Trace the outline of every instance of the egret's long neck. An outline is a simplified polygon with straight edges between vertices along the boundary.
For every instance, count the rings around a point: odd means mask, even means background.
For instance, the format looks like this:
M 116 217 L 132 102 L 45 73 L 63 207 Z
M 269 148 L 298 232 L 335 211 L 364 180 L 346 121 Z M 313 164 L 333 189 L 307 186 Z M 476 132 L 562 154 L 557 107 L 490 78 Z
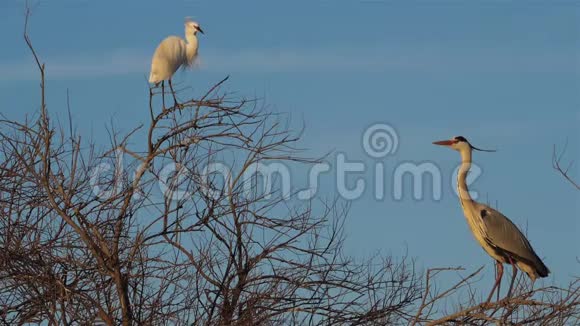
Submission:
M 468 205 L 472 204 L 472 199 L 469 193 L 466 180 L 467 179 L 467 175 L 471 167 L 472 158 L 472 154 L 471 149 L 461 150 L 460 153 L 462 161 L 460 168 L 458 172 L 457 181 L 457 185 L 458 193 L 462 205 Z
M 188 66 L 192 66 L 194 59 L 197 54 L 198 44 L 198 40 L 196 34 L 195 36 L 195 32 L 187 29 L 186 30 L 185 34 L 187 43 L 186 46 L 186 54 L 187 58 Z

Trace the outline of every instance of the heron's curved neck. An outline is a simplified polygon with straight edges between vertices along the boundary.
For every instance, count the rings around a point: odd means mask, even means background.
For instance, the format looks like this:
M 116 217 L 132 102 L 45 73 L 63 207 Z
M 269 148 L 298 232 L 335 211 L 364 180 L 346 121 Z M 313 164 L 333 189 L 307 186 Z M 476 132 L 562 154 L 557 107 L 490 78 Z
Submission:
M 457 180 L 457 184 L 458 194 L 460 198 L 461 203 L 470 203 L 473 201 L 469 193 L 466 180 L 469 171 L 471 167 L 472 158 L 472 154 L 471 150 L 464 150 L 460 152 L 462 162 L 460 168 L 458 172 Z

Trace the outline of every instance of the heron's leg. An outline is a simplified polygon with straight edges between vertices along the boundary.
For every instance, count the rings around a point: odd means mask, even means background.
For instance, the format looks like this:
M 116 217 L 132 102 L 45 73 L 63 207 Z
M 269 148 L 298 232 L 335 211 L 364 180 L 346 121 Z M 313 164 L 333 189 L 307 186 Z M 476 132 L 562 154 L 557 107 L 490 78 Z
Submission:
M 512 258 L 509 258 L 511 265 L 512 263 L 512 268 L 513 268 L 511 281 L 509 289 L 507 295 L 508 298 L 511 297 L 511 291 L 512 293 L 514 283 L 516 278 L 517 272 L 516 264 L 515 263 Z
M 500 262 L 498 262 L 499 273 L 498 280 L 498 295 L 499 293 L 499 287 L 501 283 L 503 277 L 504 267 L 503 269 L 503 264 Z
M 498 261 L 496 261 L 496 264 L 498 271 L 494 285 L 486 301 L 486 302 L 490 302 L 491 299 L 496 289 L 499 285 L 500 282 L 503 275 L 503 264 Z
M 173 97 L 174 101 L 174 105 L 175 107 L 179 107 L 178 100 L 177 102 L 175 91 L 173 89 L 172 84 L 172 80 L 170 77 L 169 82 L 170 90 L 171 90 Z
M 495 275 L 495 280 L 497 283 L 498 275 L 499 271 L 497 261 L 494 265 Z M 496 299 L 499 300 L 499 298 Z M 499 293 L 499 288 L 498 291 Z M 493 290 L 492 291 L 493 293 Z
M 498 285 L 497 289 L 496 300 L 499 301 L 499 298 L 501 290 L 502 277 L 500 275 L 499 278 Z M 503 271 L 503 264 L 500 263 L 499 266 L 502 266 L 502 273 Z M 498 272 L 499 274 L 499 270 L 498 268 Z

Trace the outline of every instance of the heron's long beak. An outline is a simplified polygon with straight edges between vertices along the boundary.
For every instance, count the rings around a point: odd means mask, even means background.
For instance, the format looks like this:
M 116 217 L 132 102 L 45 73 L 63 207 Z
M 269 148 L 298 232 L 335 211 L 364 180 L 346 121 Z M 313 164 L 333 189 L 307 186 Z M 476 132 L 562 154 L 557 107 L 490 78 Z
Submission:
M 201 34 L 205 34 L 201 28 L 201 27 L 198 26 L 197 29 Z
M 450 146 L 456 142 L 453 140 L 443 140 L 441 141 L 436 141 L 432 143 L 436 145 L 446 146 Z

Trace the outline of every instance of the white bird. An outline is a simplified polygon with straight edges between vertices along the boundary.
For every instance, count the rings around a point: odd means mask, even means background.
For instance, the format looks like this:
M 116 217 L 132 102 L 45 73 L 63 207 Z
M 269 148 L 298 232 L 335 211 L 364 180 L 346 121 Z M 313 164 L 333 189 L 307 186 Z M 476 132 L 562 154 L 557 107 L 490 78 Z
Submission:
M 152 59 L 151 70 L 149 78 L 149 83 L 155 83 L 156 87 L 160 82 L 162 85 L 162 94 L 164 94 L 164 81 L 168 80 L 176 104 L 175 94 L 172 87 L 171 79 L 174 73 L 181 67 L 191 67 L 198 53 L 198 40 L 196 35 L 198 31 L 203 34 L 205 34 L 198 23 L 188 19 L 185 20 L 185 40 L 177 36 L 170 36 L 164 39 L 158 46 L 155 51 Z

